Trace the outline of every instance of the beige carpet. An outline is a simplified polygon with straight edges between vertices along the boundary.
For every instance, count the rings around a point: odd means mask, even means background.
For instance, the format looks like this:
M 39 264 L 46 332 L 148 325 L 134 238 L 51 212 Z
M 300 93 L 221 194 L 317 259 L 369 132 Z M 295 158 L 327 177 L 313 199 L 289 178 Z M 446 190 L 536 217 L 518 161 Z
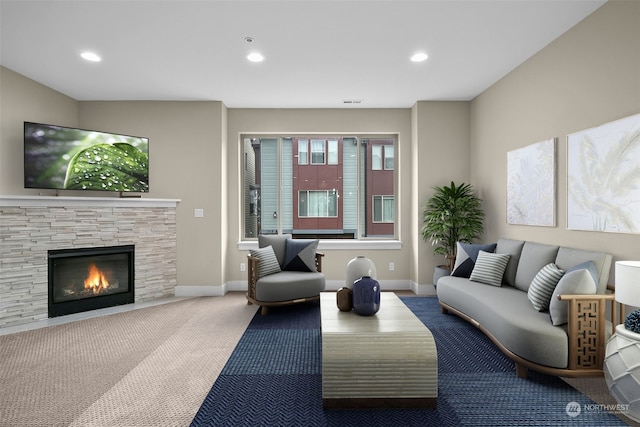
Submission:
M 229 293 L 223 297 L 194 298 L 148 308 L 24 332 L 0 337 L 0 383 L 3 391 L 0 400 L 0 425 L 9 427 L 54 426 L 188 426 L 257 309 L 256 306 L 248 306 L 243 293 Z
M 256 311 L 257 307 L 247 305 L 243 292 L 231 292 L 222 297 L 193 298 L 147 308 L 23 332 L 0 336 L 0 427 L 38 427 L 75 426 L 115 427 L 188 426 Z M 565 380 L 600 404 L 615 403 L 602 378 Z M 637 425 L 627 418 L 616 414 L 631 425 Z

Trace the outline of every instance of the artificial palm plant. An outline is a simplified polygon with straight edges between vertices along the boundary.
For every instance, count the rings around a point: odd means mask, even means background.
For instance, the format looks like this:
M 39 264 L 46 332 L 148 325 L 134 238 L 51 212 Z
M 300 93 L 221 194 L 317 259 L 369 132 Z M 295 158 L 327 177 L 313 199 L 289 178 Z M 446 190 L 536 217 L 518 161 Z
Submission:
M 434 187 L 435 193 L 427 201 L 423 211 L 423 220 L 422 235 L 424 240 L 430 242 L 434 247 L 434 254 L 444 255 L 447 261 L 449 270 L 453 269 L 456 253 L 456 242 L 463 242 L 470 243 L 481 236 L 483 232 L 484 211 L 481 206 L 482 200 L 475 195 L 473 187 L 469 184 L 464 183 L 457 185 L 452 181 L 449 186 Z

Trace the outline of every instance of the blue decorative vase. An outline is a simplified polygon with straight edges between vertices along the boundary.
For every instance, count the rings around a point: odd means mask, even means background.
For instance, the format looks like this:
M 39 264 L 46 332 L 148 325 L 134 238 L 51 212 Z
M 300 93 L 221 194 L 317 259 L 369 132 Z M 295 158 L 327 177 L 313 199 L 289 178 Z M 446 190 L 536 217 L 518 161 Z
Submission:
M 380 286 L 378 281 L 369 276 L 365 276 L 354 282 L 352 293 L 353 309 L 358 315 L 369 316 L 376 314 L 380 307 Z

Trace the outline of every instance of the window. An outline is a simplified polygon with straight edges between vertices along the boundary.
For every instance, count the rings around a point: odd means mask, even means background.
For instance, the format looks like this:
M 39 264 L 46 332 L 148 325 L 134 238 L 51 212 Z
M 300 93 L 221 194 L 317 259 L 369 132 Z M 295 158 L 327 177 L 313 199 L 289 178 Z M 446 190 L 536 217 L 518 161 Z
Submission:
M 373 196 L 373 222 L 382 222 L 387 223 L 394 222 L 395 218 L 395 203 L 394 196 Z
M 311 142 L 311 164 L 316 164 L 316 165 L 325 163 L 325 140 L 312 139 Z
M 393 170 L 394 168 L 394 147 L 391 145 L 386 145 L 382 147 L 384 148 L 384 169 L 387 170 Z
M 298 215 L 301 217 L 337 217 L 337 192 L 333 190 L 320 191 L 317 190 L 313 191 L 299 191 Z
M 394 170 L 394 145 L 372 145 L 372 170 Z
M 379 145 L 375 145 L 373 146 L 372 147 L 372 170 L 382 170 L 382 151 L 383 147 Z
M 324 136 L 316 135 L 264 136 L 252 134 L 241 136 L 244 163 L 247 167 L 243 174 L 242 197 L 243 234 L 245 238 L 255 238 L 260 234 L 290 233 L 297 237 L 355 239 L 392 239 L 396 237 L 396 182 L 394 156 L 397 137 L 387 135 L 340 135 Z
M 308 163 L 308 140 L 299 140 L 298 143 L 298 164 L 303 165 L 309 164 Z
M 327 141 L 328 151 L 328 164 L 337 165 L 338 163 L 338 141 L 336 140 L 329 140 Z

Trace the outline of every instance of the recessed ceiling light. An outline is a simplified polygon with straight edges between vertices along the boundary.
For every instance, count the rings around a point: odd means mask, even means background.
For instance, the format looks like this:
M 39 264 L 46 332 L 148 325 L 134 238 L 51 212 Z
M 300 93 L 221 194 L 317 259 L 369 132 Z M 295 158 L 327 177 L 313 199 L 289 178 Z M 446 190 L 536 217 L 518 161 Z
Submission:
M 264 56 L 262 54 L 255 52 L 251 53 L 247 56 L 247 58 L 248 60 L 252 62 L 261 62 L 264 60 Z
M 96 54 L 92 52 L 84 52 L 80 54 L 82 58 L 88 61 L 95 62 L 99 62 L 101 61 L 101 57 Z
M 426 53 L 422 52 L 417 52 L 419 53 L 415 53 L 411 58 L 411 61 L 414 62 L 421 62 L 425 61 L 428 57 L 428 56 Z

